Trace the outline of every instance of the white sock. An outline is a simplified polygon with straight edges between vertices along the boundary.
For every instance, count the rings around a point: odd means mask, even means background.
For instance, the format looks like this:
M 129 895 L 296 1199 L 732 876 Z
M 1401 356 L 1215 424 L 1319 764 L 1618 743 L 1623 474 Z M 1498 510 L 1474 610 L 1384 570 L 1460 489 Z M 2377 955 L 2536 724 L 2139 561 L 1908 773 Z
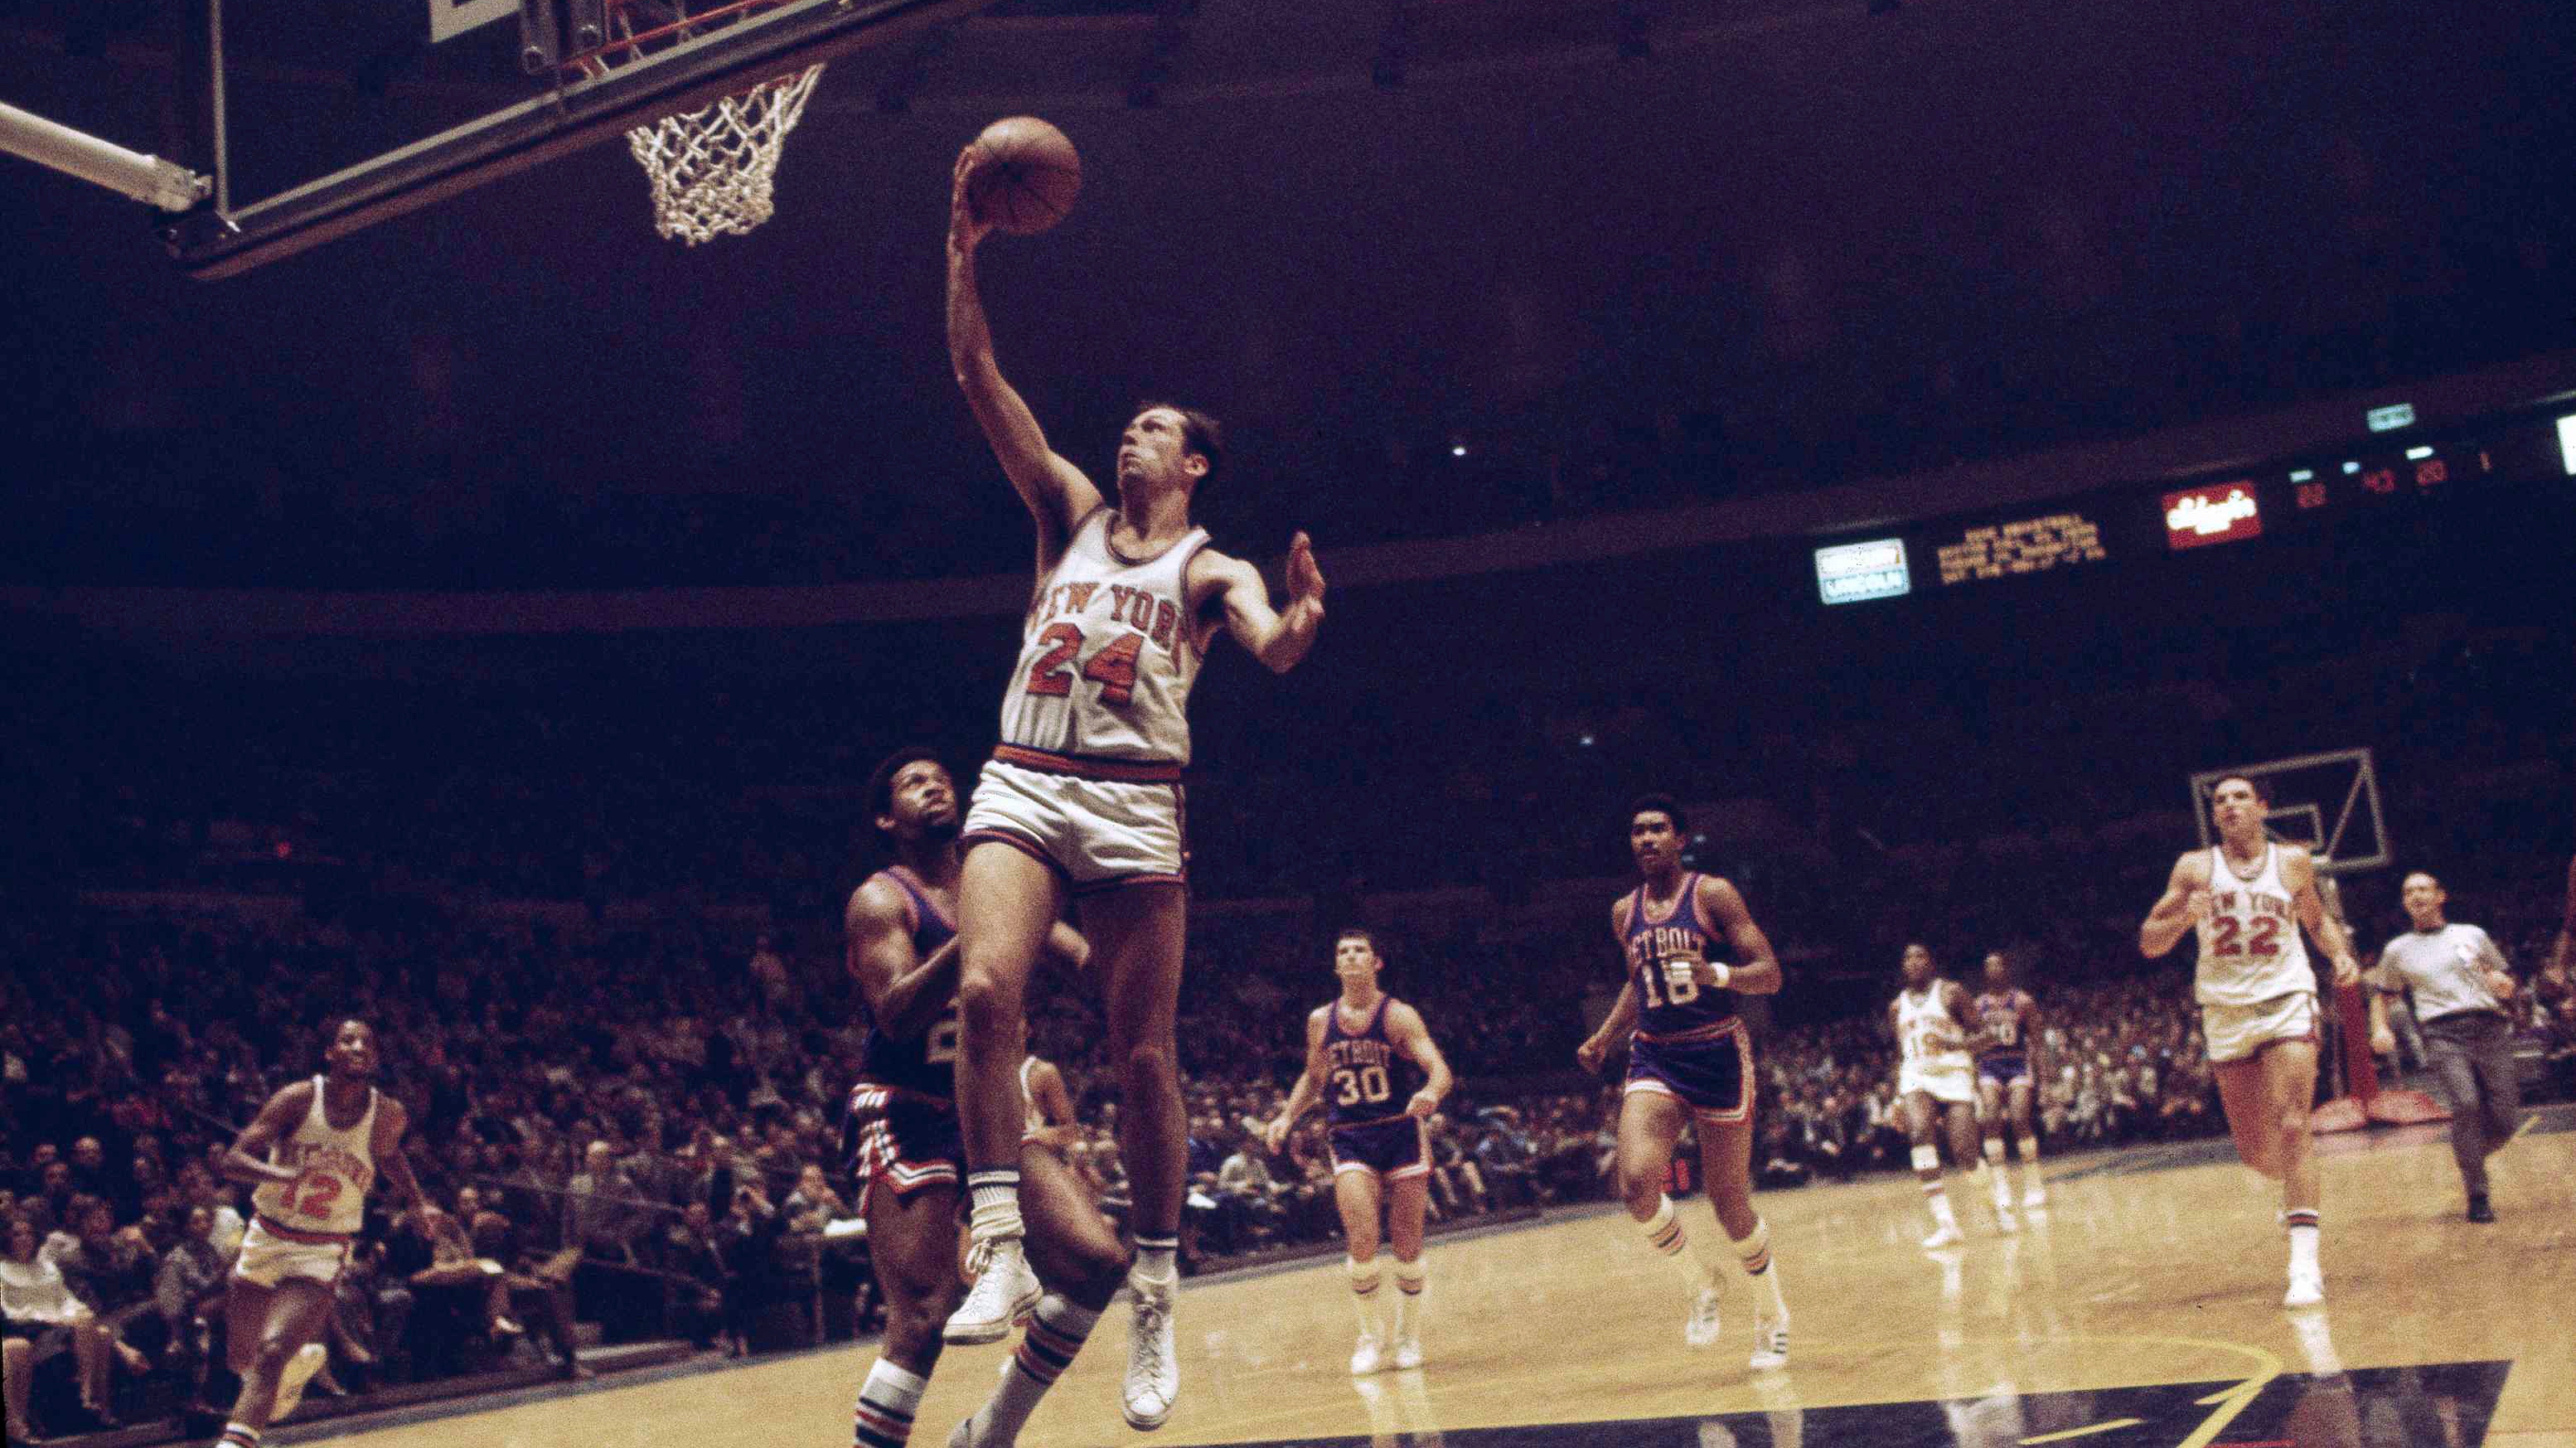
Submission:
M 1042 1298 L 994 1394 L 972 1419 L 973 1440 L 980 1444 L 1013 1441 L 1045 1394 L 1074 1359 L 1101 1315 L 1051 1292 Z
M 1958 1223 L 1948 1198 L 1945 1184 L 1937 1179 L 1924 1187 L 1926 1203 L 1937 1227 L 1957 1231 Z
M 2301 1209 L 2284 1213 L 2290 1252 L 2290 1271 L 2295 1274 L 2316 1274 L 2320 1272 L 2319 1251 L 2320 1232 L 2318 1213 L 2313 1209 Z
M 1015 1167 L 972 1171 L 968 1177 L 972 1208 L 970 1216 L 970 1235 L 977 1241 L 1021 1237 L 1024 1231 L 1019 1210 L 1018 1195 L 1020 1175 Z
M 1398 1260 L 1394 1273 L 1398 1289 L 1395 1318 L 1395 1337 L 1398 1342 L 1417 1341 L 1426 1305 L 1427 1273 L 1424 1263 L 1417 1260 L 1409 1263 Z
M 1708 1284 L 1708 1274 L 1704 1266 L 1687 1248 L 1686 1233 L 1678 1219 L 1674 1205 L 1668 1196 L 1659 1196 L 1657 1210 L 1649 1220 L 1640 1226 L 1651 1248 L 1671 1262 L 1694 1290 Z
M 1346 1268 L 1351 1286 L 1361 1334 L 1372 1339 L 1380 1338 L 1378 1303 L 1378 1295 L 1381 1284 L 1380 1270 L 1374 1258 L 1365 1263 L 1346 1256 Z
M 1134 1238 L 1137 1253 L 1134 1275 L 1167 1282 L 1177 1275 L 1176 1257 L 1178 1241 L 1176 1236 L 1151 1237 L 1140 1234 Z
M 854 1414 L 854 1448 L 904 1448 L 928 1380 L 881 1358 L 873 1364 L 861 1390 Z
M 1752 1281 L 1767 1310 L 1766 1316 L 1776 1319 L 1786 1316 L 1785 1300 L 1782 1292 L 1780 1274 L 1771 1252 L 1767 1220 L 1757 1217 L 1756 1225 L 1748 1237 L 1731 1242 L 1745 1271 Z

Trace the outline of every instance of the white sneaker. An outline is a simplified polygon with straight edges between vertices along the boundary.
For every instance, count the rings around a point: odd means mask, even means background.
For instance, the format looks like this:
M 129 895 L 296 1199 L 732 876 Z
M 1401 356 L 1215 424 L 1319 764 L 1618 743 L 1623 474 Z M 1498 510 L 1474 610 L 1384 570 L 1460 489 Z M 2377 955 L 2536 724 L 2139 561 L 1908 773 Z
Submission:
M 1720 1334 L 1721 1318 L 1721 1291 L 1713 1282 L 1698 1289 L 1685 1328 L 1685 1342 L 1691 1348 L 1706 1348 L 1714 1345 Z
M 1923 1239 L 1921 1245 L 1926 1250 L 1934 1250 L 1959 1244 L 1964 1240 L 1961 1231 L 1953 1224 L 1941 1224 L 1929 1235 Z
M 1788 1363 L 1789 1319 L 1784 1316 L 1773 1320 L 1757 1312 L 1755 1331 L 1755 1347 L 1749 1361 L 1750 1368 L 1759 1371 L 1783 1368 Z
M 2325 1296 L 2321 1271 L 2292 1272 L 2283 1301 L 2284 1307 L 2293 1309 L 2319 1305 Z
M 1166 1422 L 1177 1397 L 1179 1374 L 1172 1318 L 1177 1278 L 1157 1280 L 1131 1275 L 1132 1314 L 1129 1362 L 1123 1385 L 1123 1414 L 1130 1427 L 1149 1432 Z
M 1349 1366 L 1353 1376 L 1362 1377 L 1378 1372 L 1384 1365 L 1380 1343 L 1374 1336 L 1363 1335 L 1358 1340 Z
M 1043 1292 L 1040 1283 L 1026 1261 L 1023 1240 L 1013 1237 L 992 1240 L 988 1260 L 963 1302 L 947 1321 L 941 1334 L 947 1343 L 965 1345 L 999 1342 L 1015 1324 L 1034 1310 Z
M 2025 1210 L 2044 1207 L 2047 1203 L 2047 1194 L 2044 1186 L 2034 1177 L 2025 1190 L 2022 1197 L 2022 1204 Z
M 2008 1234 L 2018 1232 L 2020 1223 L 2014 1215 L 2009 1202 L 1999 1202 L 1996 1206 L 1997 1227 L 2000 1232 Z
M 301 1347 L 282 1367 L 271 1416 L 271 1422 L 282 1422 L 293 1414 L 304 1396 L 308 1385 L 328 1362 L 327 1348 L 318 1342 Z
M 1415 1337 L 1408 1337 L 1397 1340 L 1392 1361 L 1394 1369 L 1401 1371 L 1417 1370 L 1423 1365 L 1424 1355 L 1419 1339 Z

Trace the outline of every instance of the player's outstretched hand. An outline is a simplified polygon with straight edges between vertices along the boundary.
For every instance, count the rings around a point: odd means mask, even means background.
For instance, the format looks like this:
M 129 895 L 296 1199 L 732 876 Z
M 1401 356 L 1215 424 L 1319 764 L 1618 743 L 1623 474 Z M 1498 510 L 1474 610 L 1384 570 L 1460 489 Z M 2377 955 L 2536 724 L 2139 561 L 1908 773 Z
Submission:
M 1309 535 L 1301 530 L 1293 537 L 1286 565 L 1286 583 L 1292 604 L 1307 604 L 1317 615 L 1321 613 L 1326 584 L 1315 558 Z
M 1579 1045 L 1576 1054 L 1578 1064 L 1586 1073 L 1598 1075 L 1606 1059 L 1607 1047 L 1596 1037 L 1587 1039 Z
M 1426 1088 L 1416 1093 L 1409 1099 L 1405 1113 L 1409 1117 L 1424 1119 L 1430 1117 L 1438 1108 L 1439 1098 Z
M 952 200 L 947 244 L 952 255 L 971 254 L 992 230 L 995 223 L 977 217 L 971 201 L 969 178 L 983 158 L 979 148 L 971 143 L 961 150 L 952 173 Z
M 2392 1030 L 2384 1024 L 2370 1033 L 2369 1048 L 2374 1056 L 2394 1056 L 2397 1052 L 2397 1044 Z
M 2356 959 L 2348 953 L 2336 956 L 2333 962 L 2333 979 L 2337 989 L 2350 989 L 2358 986 L 2360 979 L 2360 968 Z
M 1273 1119 L 1265 1125 L 1262 1131 L 1262 1139 L 1266 1150 L 1275 1155 L 1282 1151 L 1286 1143 L 1290 1126 L 1288 1119 L 1283 1115 Z

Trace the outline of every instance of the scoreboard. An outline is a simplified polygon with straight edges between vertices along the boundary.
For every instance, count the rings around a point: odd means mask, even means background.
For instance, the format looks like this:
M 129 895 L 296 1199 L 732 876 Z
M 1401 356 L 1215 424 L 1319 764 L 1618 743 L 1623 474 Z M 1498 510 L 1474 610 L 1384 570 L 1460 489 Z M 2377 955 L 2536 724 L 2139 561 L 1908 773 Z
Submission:
M 2241 545 L 2321 527 L 2373 511 L 2413 506 L 2463 490 L 2541 484 L 2576 486 L 2576 413 L 2524 415 L 2475 423 L 2420 440 L 2407 435 L 2413 410 L 2402 406 L 2371 410 L 2372 436 L 2345 449 L 2168 482 L 2106 488 L 2027 509 L 1952 516 L 1814 548 L 1820 596 L 1830 605 L 1957 589 L 2054 570 L 2085 568 L 2111 560 Z

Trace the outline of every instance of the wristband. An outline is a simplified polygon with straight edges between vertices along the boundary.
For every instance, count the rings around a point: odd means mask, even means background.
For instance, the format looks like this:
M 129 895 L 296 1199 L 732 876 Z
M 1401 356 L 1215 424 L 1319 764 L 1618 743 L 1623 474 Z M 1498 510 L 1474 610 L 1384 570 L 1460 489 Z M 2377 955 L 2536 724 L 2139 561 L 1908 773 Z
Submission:
M 1728 989 L 1731 979 L 1731 969 L 1727 964 L 1720 962 L 1713 966 L 1716 977 L 1716 989 Z

